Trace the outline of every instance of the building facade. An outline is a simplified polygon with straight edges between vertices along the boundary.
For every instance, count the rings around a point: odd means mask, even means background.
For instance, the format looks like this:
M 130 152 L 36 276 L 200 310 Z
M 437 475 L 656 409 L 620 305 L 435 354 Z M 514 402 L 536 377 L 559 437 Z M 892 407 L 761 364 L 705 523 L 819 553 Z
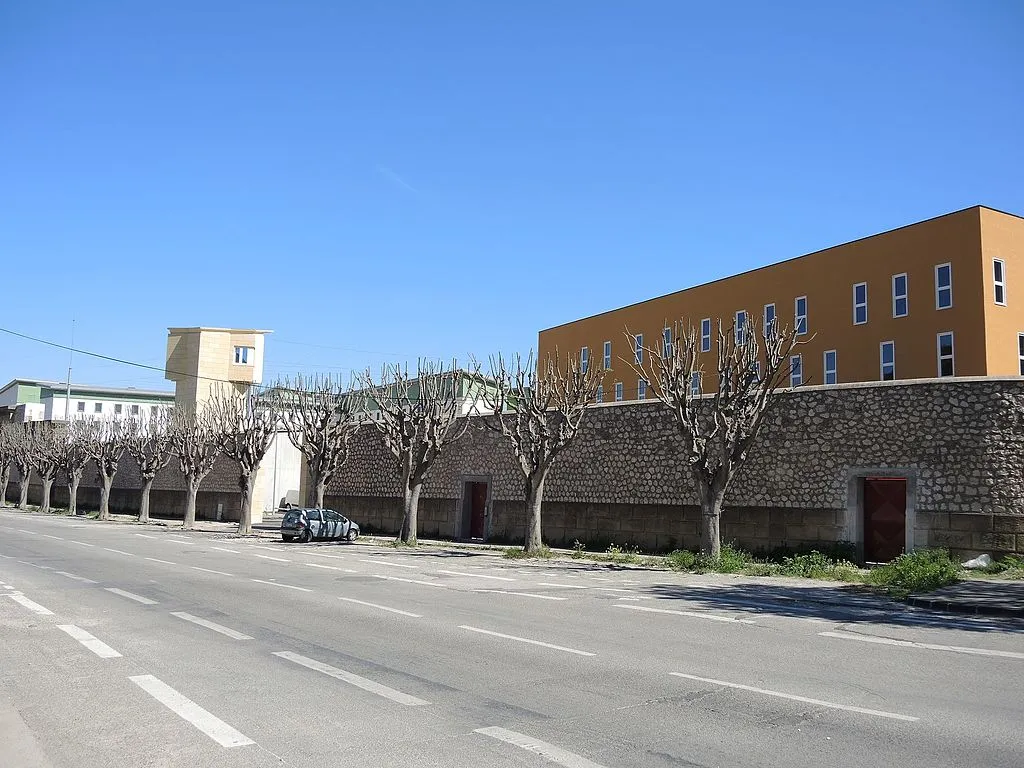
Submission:
M 175 383 L 175 399 L 180 406 L 197 407 L 209 400 L 212 395 L 226 386 L 240 393 L 262 382 L 264 355 L 264 337 L 271 331 L 250 329 L 232 329 L 208 327 L 168 328 L 166 355 L 165 378 Z
M 68 383 L 40 380 L 15 379 L 0 390 L 0 418 L 19 422 L 36 421 L 65 421 L 69 412 L 72 419 L 131 418 L 146 421 L 159 411 L 172 407 L 175 401 L 173 393 L 156 390 L 91 386 L 72 383 L 69 388 Z
M 791 384 L 833 384 L 959 376 L 1024 376 L 1024 288 L 1012 282 L 1024 280 L 1024 218 L 977 206 L 744 273 L 540 331 L 538 345 L 540 360 L 553 353 L 578 355 L 585 365 L 604 366 L 603 401 L 644 399 L 645 388 L 631 368 L 638 346 L 659 349 L 676 322 L 694 329 L 706 356 L 703 391 L 713 391 L 719 322 L 727 329 L 743 326 L 760 329 L 773 319 L 783 327 L 802 331 Z

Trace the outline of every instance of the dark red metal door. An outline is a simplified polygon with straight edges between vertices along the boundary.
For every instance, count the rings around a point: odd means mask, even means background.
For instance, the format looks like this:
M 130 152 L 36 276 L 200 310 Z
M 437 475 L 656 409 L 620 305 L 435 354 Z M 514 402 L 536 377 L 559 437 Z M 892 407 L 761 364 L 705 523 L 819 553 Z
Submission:
M 484 538 L 486 504 L 487 498 L 488 484 L 483 482 L 475 482 L 471 484 L 471 505 L 470 538 Z
M 889 562 L 905 552 L 906 532 L 906 478 L 865 478 L 863 489 L 864 529 L 864 557 L 867 562 Z

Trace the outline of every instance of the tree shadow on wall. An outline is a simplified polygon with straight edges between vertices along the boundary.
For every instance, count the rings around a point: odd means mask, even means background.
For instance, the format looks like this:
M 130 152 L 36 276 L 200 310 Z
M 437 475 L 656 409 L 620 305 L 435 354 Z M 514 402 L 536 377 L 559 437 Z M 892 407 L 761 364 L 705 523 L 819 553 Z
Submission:
M 931 610 L 914 608 L 867 591 L 859 585 L 833 585 L 817 587 L 798 587 L 781 584 L 759 583 L 743 583 L 733 585 L 711 586 L 691 586 L 675 584 L 634 585 L 633 590 L 646 593 L 662 600 L 676 600 L 690 604 L 689 608 L 724 611 L 752 618 L 761 615 L 769 615 L 820 620 L 839 623 L 880 624 L 912 628 L 951 629 L 974 632 L 1006 632 L 1024 634 L 1024 620 L 995 617 L 937 613 Z

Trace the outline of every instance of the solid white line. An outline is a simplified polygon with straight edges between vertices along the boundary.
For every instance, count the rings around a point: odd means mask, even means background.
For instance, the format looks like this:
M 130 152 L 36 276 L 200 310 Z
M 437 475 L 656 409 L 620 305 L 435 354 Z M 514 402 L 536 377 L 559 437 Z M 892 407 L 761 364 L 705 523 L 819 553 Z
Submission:
M 478 593 L 491 593 L 509 595 L 521 596 L 539 599 L 558 601 L 564 601 L 569 599 L 566 597 L 514 591 L 489 589 L 472 590 Z
M 127 556 L 136 556 L 132 553 L 116 549 L 103 547 L 105 548 L 102 548 L 106 551 L 112 552 Z
M 1019 659 L 1024 659 L 1024 653 L 969 647 L 953 646 L 877 637 L 864 636 L 850 633 L 826 631 L 819 633 L 819 636 L 894 646 L 899 647 L 946 651 L 974 655 Z
M 8 597 L 34 612 L 41 615 L 53 615 L 53 612 L 39 604 L 25 597 L 20 593 L 8 594 Z
M 349 573 L 357 573 L 358 571 L 350 569 L 327 565 L 316 563 L 303 563 L 303 565 L 316 568 L 325 569 Z
M 86 583 L 95 584 L 99 582 L 87 578 L 62 571 L 56 571 L 57 574 L 67 577 L 74 580 L 79 581 Z
M 407 706 L 420 706 L 427 705 L 431 702 L 426 701 L 340 669 L 288 651 L 276 652 L 272 654 L 343 681 L 367 691 Z
M 66 633 L 71 637 L 79 642 L 86 648 L 101 658 L 117 658 L 122 656 L 121 654 L 89 633 L 74 625 L 57 625 L 57 628 Z
M 539 641 L 501 633 L 465 625 L 459 625 L 460 628 L 470 631 L 539 646 L 583 656 L 595 656 L 595 653 L 583 651 Z
M 63 541 L 65 539 L 62 537 L 49 534 L 40 534 L 43 536 L 49 538 Z
M 215 570 L 197 566 L 192 566 L 193 569 L 224 576 L 233 577 L 233 574 L 217 570 Z
M 177 563 L 156 558 L 151 557 L 147 557 L 144 559 L 160 563 L 172 565 L 177 565 Z
M 573 589 L 589 589 L 590 587 L 582 585 L 574 585 L 557 583 L 543 582 L 539 582 L 538 585 L 543 586 L 562 588 Z
M 76 540 L 67 540 L 71 543 L 79 544 L 80 545 L 90 547 L 94 547 L 95 545 L 90 543 L 78 541 Z
M 386 611 L 415 618 L 421 618 L 422 616 L 417 614 L 373 603 L 346 597 L 340 597 L 337 599 Z
M 419 565 L 403 564 L 395 563 L 380 559 L 358 559 L 357 557 L 358 562 L 368 563 L 378 565 L 382 565 L 392 567 L 418 569 Z
M 476 728 L 473 733 L 478 733 L 521 748 L 538 755 L 549 761 L 568 768 L 603 768 L 605 767 L 579 755 L 527 735 L 499 727 Z
M 239 554 L 239 551 L 221 547 L 211 547 L 211 549 L 224 552 L 235 554 Z
M 193 615 L 185 612 L 171 612 L 171 615 L 207 628 L 237 640 L 252 640 L 252 637 L 224 626 Z
M 250 581 L 286 588 L 308 592 L 312 592 L 313 590 L 306 588 L 280 583 L 273 581 L 268 581 L 257 579 L 250 579 Z
M 407 583 L 412 583 L 422 585 L 447 589 L 446 585 L 434 582 L 397 577 L 385 575 L 371 574 L 371 577 L 386 580 L 392 580 Z
M 265 555 L 260 554 L 256 553 L 255 556 L 259 558 L 280 562 L 291 562 L 290 560 L 282 558 Z
M 829 708 L 893 719 L 914 722 L 919 721 L 917 717 L 858 707 L 845 705 L 764 689 L 676 672 L 670 672 L 671 675 L 683 678 L 732 688 L 801 702 Z
M 138 533 L 133 534 L 136 536 L 145 538 L 150 539 L 156 539 L 159 537 Z
M 256 743 L 152 675 L 131 676 L 129 679 L 184 720 L 188 722 L 222 746 L 228 748 L 253 744 Z
M 644 606 L 639 606 L 620 604 L 616 604 L 612 607 L 628 609 L 639 611 L 667 614 L 697 618 L 728 623 L 754 624 L 754 620 L 728 617 L 712 614 L 664 609 L 653 608 Z
M 105 588 L 107 591 L 146 605 L 153 605 L 157 604 L 157 601 L 123 590 L 116 588 Z
M 479 578 L 503 581 L 508 582 L 513 582 L 517 579 L 511 578 L 466 572 L 447 570 L 440 570 L 437 572 L 446 574 Z

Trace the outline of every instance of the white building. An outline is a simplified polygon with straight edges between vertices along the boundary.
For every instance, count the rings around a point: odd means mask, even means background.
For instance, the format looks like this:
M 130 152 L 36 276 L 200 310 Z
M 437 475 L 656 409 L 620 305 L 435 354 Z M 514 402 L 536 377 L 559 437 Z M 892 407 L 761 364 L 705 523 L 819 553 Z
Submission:
M 118 388 L 84 385 L 72 383 L 69 390 L 68 383 L 40 380 L 14 379 L 0 390 L 0 418 L 21 422 L 34 421 L 67 421 L 69 411 L 72 418 L 134 418 L 146 421 L 157 411 L 174 407 L 174 392 L 129 388 Z

